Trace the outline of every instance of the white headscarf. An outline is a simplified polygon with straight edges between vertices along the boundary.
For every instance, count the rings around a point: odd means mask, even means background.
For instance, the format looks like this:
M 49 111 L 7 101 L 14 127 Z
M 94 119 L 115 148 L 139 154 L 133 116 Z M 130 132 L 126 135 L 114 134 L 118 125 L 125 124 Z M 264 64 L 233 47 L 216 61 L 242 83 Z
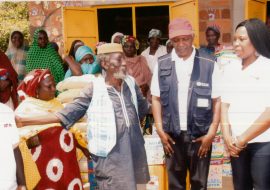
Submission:
M 115 43 L 113 42 L 114 40 L 114 38 L 118 36 L 122 38 L 124 36 L 123 33 L 117 32 L 112 36 L 111 41 L 111 43 Z

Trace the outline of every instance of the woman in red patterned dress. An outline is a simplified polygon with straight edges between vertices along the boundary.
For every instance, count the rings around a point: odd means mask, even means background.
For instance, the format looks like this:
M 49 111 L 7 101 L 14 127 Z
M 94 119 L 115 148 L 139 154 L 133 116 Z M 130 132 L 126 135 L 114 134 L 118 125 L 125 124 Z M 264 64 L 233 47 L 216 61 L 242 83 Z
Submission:
M 82 190 L 82 185 L 78 163 L 76 155 L 76 147 L 80 148 L 89 159 L 90 154 L 84 141 L 83 140 L 79 130 L 73 127 L 71 130 L 66 130 L 58 123 L 53 123 L 55 124 L 32 126 L 27 126 L 20 129 L 20 137 L 21 143 L 25 143 L 30 147 L 35 147 L 30 150 L 33 160 L 34 160 L 41 178 L 36 186 L 37 190 L 52 189 L 62 189 L 71 190 L 75 189 Z M 63 107 L 59 100 L 54 98 L 56 92 L 54 79 L 49 70 L 36 69 L 30 72 L 24 79 L 18 88 L 18 93 L 23 101 L 16 110 L 15 114 L 20 117 L 31 117 L 57 111 Z

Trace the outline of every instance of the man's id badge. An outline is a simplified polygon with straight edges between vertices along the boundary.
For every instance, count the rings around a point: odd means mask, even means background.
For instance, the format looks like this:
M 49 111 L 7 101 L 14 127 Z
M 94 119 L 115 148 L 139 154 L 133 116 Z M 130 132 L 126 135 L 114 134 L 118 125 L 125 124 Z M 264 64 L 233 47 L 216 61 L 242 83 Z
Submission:
M 209 106 L 209 100 L 208 99 L 198 98 L 197 99 L 197 103 L 196 107 L 200 107 L 204 108 Z

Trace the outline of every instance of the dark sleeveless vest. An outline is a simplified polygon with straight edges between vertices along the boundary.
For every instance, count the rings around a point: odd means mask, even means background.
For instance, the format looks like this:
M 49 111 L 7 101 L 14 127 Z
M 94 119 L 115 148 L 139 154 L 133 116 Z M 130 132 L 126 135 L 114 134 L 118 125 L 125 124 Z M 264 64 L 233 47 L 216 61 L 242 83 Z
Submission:
M 196 51 L 193 68 L 190 81 L 188 93 L 187 114 L 187 131 L 190 135 L 191 139 L 193 140 L 207 134 L 209 128 L 211 124 L 213 119 L 211 93 L 212 95 L 212 75 L 216 58 L 200 50 L 195 49 Z M 163 56 L 158 59 L 158 76 L 160 91 L 160 97 L 162 108 L 162 114 L 163 130 L 168 133 L 175 138 L 179 137 L 180 133 L 180 123 L 178 101 L 178 79 L 177 79 L 175 63 L 171 58 L 171 53 Z

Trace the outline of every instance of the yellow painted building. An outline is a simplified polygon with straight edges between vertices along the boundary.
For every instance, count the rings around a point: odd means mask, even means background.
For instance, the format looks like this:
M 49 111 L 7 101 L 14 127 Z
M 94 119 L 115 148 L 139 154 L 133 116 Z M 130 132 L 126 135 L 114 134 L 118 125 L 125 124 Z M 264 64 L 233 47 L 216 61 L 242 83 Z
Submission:
M 147 47 L 146 41 L 148 33 L 152 28 L 160 29 L 163 34 L 163 44 L 168 37 L 168 24 L 173 18 L 180 17 L 186 17 L 191 21 L 195 35 L 195 39 L 194 44 L 197 48 L 201 45 L 206 45 L 205 30 L 209 24 L 218 24 L 221 28 L 221 33 L 220 44 L 231 44 L 233 39 L 234 30 L 238 23 L 242 21 L 246 18 L 256 17 L 265 21 L 267 13 L 270 14 L 267 10 L 267 4 L 268 0 L 90 0 L 88 1 L 35 1 L 29 2 L 29 12 L 31 27 L 31 34 L 32 38 L 35 30 L 41 27 L 45 29 L 48 33 L 51 41 L 55 41 L 60 47 L 60 54 L 63 56 L 68 54 L 72 41 L 76 39 L 80 39 L 93 49 L 95 44 L 100 41 L 110 42 L 110 37 L 116 32 L 121 32 L 125 34 L 137 36 L 141 44 L 140 52 Z

